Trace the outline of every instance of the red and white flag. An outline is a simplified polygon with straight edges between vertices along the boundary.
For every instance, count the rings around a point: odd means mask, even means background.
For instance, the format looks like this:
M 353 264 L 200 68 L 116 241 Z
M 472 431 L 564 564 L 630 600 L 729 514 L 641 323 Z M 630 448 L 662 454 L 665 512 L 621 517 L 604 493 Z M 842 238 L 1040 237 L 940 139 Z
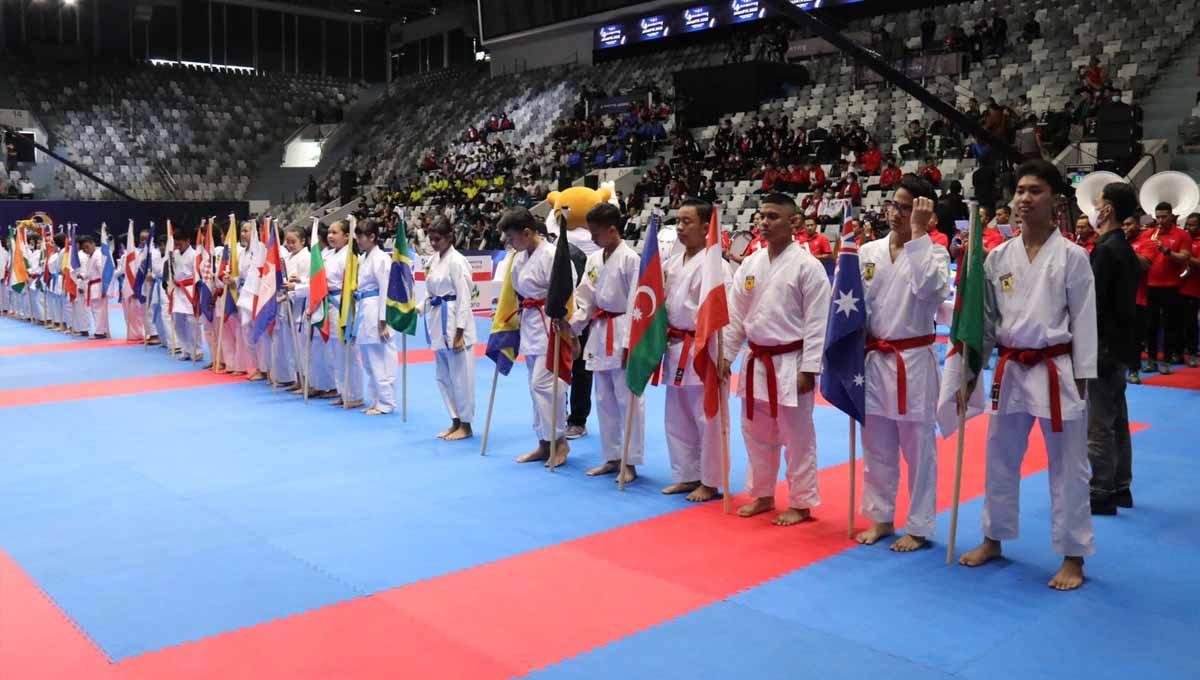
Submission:
M 727 272 L 723 256 L 718 212 L 715 205 L 712 211 L 702 266 L 702 290 L 695 331 L 694 367 L 705 388 L 705 413 L 708 418 L 716 417 L 719 409 L 722 388 L 718 373 L 719 360 L 717 336 L 729 322 L 727 298 Z

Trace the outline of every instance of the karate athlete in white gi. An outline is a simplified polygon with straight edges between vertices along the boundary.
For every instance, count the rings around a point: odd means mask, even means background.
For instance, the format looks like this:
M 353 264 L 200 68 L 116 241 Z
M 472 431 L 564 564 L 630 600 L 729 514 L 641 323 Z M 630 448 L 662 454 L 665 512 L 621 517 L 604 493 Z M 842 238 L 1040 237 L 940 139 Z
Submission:
M 516 458 L 518 463 L 545 461 L 546 466 L 557 467 L 565 463 L 569 449 L 565 435 L 568 384 L 560 379 L 557 403 L 553 399 L 554 374 L 547 368 L 546 359 L 549 343 L 549 321 L 543 312 L 556 248 L 548 242 L 544 223 L 537 220 L 524 208 L 514 208 L 505 212 L 497 225 L 510 241 L 515 251 L 511 274 L 514 289 L 520 301 L 520 352 L 526 360 L 533 415 L 533 428 L 539 441 L 537 448 Z M 549 460 L 551 439 L 556 440 L 555 460 Z M 551 432 L 551 419 L 556 412 L 555 429 Z
M 47 290 L 50 309 L 51 328 L 55 330 L 67 331 L 66 318 L 64 303 L 62 268 L 64 253 L 65 236 L 59 234 L 54 236 L 56 251 L 49 259 L 46 265 L 50 273 L 50 282 Z M 4 269 L 1 265 L 0 270 Z
M 594 401 L 600 425 L 603 463 L 587 472 L 588 477 L 618 473 L 618 482 L 629 483 L 637 478 L 636 467 L 643 462 L 644 436 L 644 399 L 633 395 L 626 384 L 625 367 L 627 361 L 631 319 L 628 314 L 637 286 L 641 258 L 621 237 L 622 220 L 618 208 L 608 203 L 599 203 L 588 212 L 587 223 L 593 242 L 601 249 L 588 256 L 583 277 L 574 294 L 576 309 L 570 320 L 570 328 L 563 329 L 577 335 L 590 328 L 583 356 L 593 376 Z M 626 468 L 623 478 L 619 472 L 624 442 L 624 427 L 630 398 L 635 400 Z
M 664 261 L 665 304 L 668 322 L 668 345 L 662 368 L 662 381 L 666 386 L 664 427 L 674 483 L 662 490 L 664 494 L 688 493 L 687 501 L 702 502 L 716 498 L 722 477 L 721 441 L 722 427 L 721 418 L 706 418 L 704 410 L 704 387 L 694 368 L 695 327 L 703 288 L 702 274 L 708 227 L 713 209 L 711 203 L 689 198 L 678 208 L 676 229 L 680 249 Z
M 992 413 L 987 438 L 985 499 L 982 520 L 983 544 L 961 556 L 960 563 L 970 567 L 985 564 L 1001 555 L 1001 541 L 1018 538 L 1021 466 L 1033 422 L 1038 420 L 1046 446 L 1049 467 L 1052 548 L 1064 561 L 1048 585 L 1059 590 L 1077 589 L 1084 581 L 1083 559 L 1095 551 L 1090 505 L 1090 471 L 1087 453 L 1086 380 L 1097 378 L 1098 346 L 1094 281 L 1087 252 L 1061 235 L 1053 222 L 1053 211 L 1064 184 L 1058 169 L 1045 161 L 1030 161 L 1018 168 L 1015 207 L 1023 223 L 1022 234 L 992 250 L 985 262 L 984 356 L 996 345 L 1000 354 L 990 392 Z
M 90 311 L 93 330 L 93 339 L 107 339 L 109 334 L 108 301 L 102 278 L 105 256 L 97 246 L 95 238 L 89 235 L 80 237 L 80 250 L 82 255 L 86 255 L 86 259 L 81 258 L 82 273 L 80 279 L 82 283 L 80 288 L 86 307 Z
M 905 527 L 906 535 L 891 544 L 891 551 L 908 552 L 925 546 L 935 527 L 937 455 L 935 420 L 939 385 L 938 362 L 935 350 L 935 315 L 950 291 L 948 250 L 933 243 L 928 235 L 933 226 L 935 189 L 919 176 L 904 176 L 888 209 L 890 237 L 862 244 L 859 255 L 867 313 L 868 334 L 865 369 L 866 418 L 862 433 L 864 453 L 864 492 L 860 509 L 874 524 L 856 536 L 857 542 L 870 545 L 893 533 L 901 452 L 907 465 L 910 504 Z
M 11 255 L 8 251 L 5 244 L 4 239 L 0 239 L 0 313 L 12 315 L 13 310 L 11 307 L 12 296 L 9 287 L 9 279 L 11 263 Z
M 816 445 L 812 413 L 816 380 L 820 371 L 830 298 L 830 282 L 823 265 L 794 241 L 793 234 L 802 224 L 792 197 L 779 193 L 766 196 L 760 209 L 763 219 L 761 232 L 768 245 L 745 258 L 735 276 L 730 297 L 730 324 L 726 327 L 722 375 L 728 377 L 730 367 L 743 345 L 749 343 L 749 352 L 736 388 L 743 397 L 742 428 L 749 461 L 746 490 L 755 500 L 739 509 L 739 516 L 748 517 L 774 509 L 780 446 L 784 447 L 789 508 L 773 520 L 779 526 L 793 525 L 810 518 L 810 510 L 818 504 Z
M 174 257 L 173 272 L 174 289 L 169 302 L 169 310 L 180 355 L 180 360 L 190 361 L 195 353 L 199 359 L 203 349 L 198 346 L 197 329 L 194 311 L 197 303 L 196 282 L 196 251 L 191 245 L 191 235 L 181 230 L 175 236 L 176 253 Z
M 328 342 L 324 344 L 324 357 L 333 373 L 339 397 L 331 404 L 338 407 L 355 408 L 363 405 L 363 375 L 362 368 L 351 348 L 342 342 L 338 335 L 342 293 L 347 257 L 356 257 L 350 244 L 350 235 L 346 221 L 337 221 L 330 225 L 327 235 L 329 248 L 323 255 L 329 289 L 329 309 L 331 334 Z M 351 353 L 348 367 L 345 355 Z
M 137 265 L 140 249 L 129 239 L 126 244 L 126 249 L 117 265 L 117 274 L 120 279 L 120 291 L 121 303 L 126 325 L 126 338 L 133 342 L 143 342 L 145 337 L 145 311 L 143 305 L 137 300 L 137 292 L 134 287 L 136 283 Z
M 307 298 L 299 299 L 293 294 L 298 283 L 307 284 L 310 274 L 311 254 L 307 247 L 308 230 L 301 227 L 291 227 L 281 231 L 280 261 L 283 268 L 284 290 L 277 293 L 278 315 L 272 340 L 273 376 L 279 387 L 286 387 L 288 392 L 298 392 L 304 388 L 300 375 L 300 364 L 302 348 L 300 337 L 302 314 Z
M 141 293 L 146 297 L 142 305 L 144 331 L 148 334 L 147 345 L 160 345 L 163 337 L 161 334 L 163 325 L 161 319 L 162 310 L 159 303 L 162 293 L 160 282 L 162 270 L 162 257 L 157 244 L 151 243 L 148 249 L 143 246 L 150 237 L 148 231 L 142 231 L 139 236 L 140 245 L 138 254 L 134 264 L 135 272 L 140 270 L 146 258 L 150 257 L 150 261 Z
M 425 232 L 435 253 L 426 274 L 426 298 L 421 307 L 428 342 L 435 355 L 437 384 L 451 418 L 451 425 L 437 436 L 448 441 L 456 441 L 471 437 L 475 403 L 475 356 L 473 350 L 476 338 L 475 320 L 471 310 L 472 270 L 470 262 L 453 247 L 453 227 L 445 217 L 438 217 Z
M 266 379 L 266 374 L 270 366 L 270 338 L 262 338 L 256 343 L 254 339 L 253 317 L 255 302 L 259 285 L 259 268 L 264 265 L 266 254 L 266 246 L 258 237 L 258 225 L 253 221 L 247 221 L 242 224 L 240 236 L 241 243 L 244 247 L 243 256 L 239 258 L 239 283 L 241 287 L 238 299 L 238 304 L 241 336 L 239 344 L 239 351 L 244 353 L 243 369 L 248 371 L 247 381 L 258 381 Z
M 371 406 L 362 411 L 368 415 L 388 414 L 394 411 L 396 404 L 394 389 L 397 361 L 391 338 L 391 331 L 386 322 L 386 308 L 385 297 L 390 276 L 391 260 L 377 245 L 379 238 L 379 222 L 369 219 L 358 223 L 355 232 L 357 244 L 363 254 L 359 256 L 358 287 L 354 294 L 356 301 L 356 331 L 354 344 L 366 376 L 366 386 Z
M 297 227 L 302 235 L 305 246 L 305 260 L 302 271 L 297 272 L 296 278 L 288 280 L 289 296 L 292 301 L 294 317 L 297 325 L 300 344 L 297 348 L 298 366 L 301 374 L 307 373 L 309 396 L 315 398 L 327 398 L 335 395 L 336 391 L 333 371 L 327 360 L 327 349 L 326 344 L 319 331 L 318 324 L 310 324 L 307 315 L 311 280 L 311 230 Z M 321 232 L 324 228 L 318 227 L 318 241 L 322 246 L 325 242 Z M 322 262 L 324 267 L 327 248 L 322 248 Z M 331 342 L 333 331 L 336 326 L 331 325 Z

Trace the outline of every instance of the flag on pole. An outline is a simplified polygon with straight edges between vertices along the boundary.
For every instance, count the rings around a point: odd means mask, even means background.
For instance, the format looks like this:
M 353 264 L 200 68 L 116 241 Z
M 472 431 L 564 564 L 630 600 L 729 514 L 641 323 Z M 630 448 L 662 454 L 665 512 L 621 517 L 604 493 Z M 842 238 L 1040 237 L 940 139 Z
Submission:
M 983 323 L 985 284 L 984 260 L 986 255 L 984 250 L 978 205 L 972 201 L 970 207 L 971 221 L 966 250 L 962 253 L 956 274 L 955 301 L 950 337 L 951 348 L 945 359 L 937 410 L 937 420 L 943 436 L 948 436 L 956 431 L 958 425 L 956 393 L 960 388 L 964 368 L 969 379 L 979 379 L 986 361 L 983 355 Z M 977 382 L 975 390 L 970 397 L 966 415 L 968 419 L 982 412 L 982 388 Z
M 327 277 L 321 252 L 319 233 L 319 219 L 314 216 L 310 240 L 311 246 L 309 291 L 307 311 L 310 321 L 310 325 L 318 330 L 324 340 L 328 341 L 330 334 L 330 321 L 328 311 L 328 298 L 329 290 Z
M 151 273 L 152 261 L 152 254 L 151 250 L 154 246 L 154 223 L 150 222 L 147 240 L 140 255 L 141 259 L 135 279 L 134 290 L 140 303 L 144 305 L 149 304 L 151 299 L 152 289 L 146 290 L 147 280 Z
M 198 307 L 195 311 L 197 317 L 202 314 L 209 322 L 213 322 L 215 301 L 212 286 L 210 282 L 215 271 L 213 236 L 212 232 L 213 220 L 207 220 L 207 226 L 202 232 L 203 241 L 200 252 L 197 256 L 196 281 Z
M 44 263 L 42 280 L 48 288 L 51 282 L 52 276 L 49 264 L 51 260 L 55 255 L 57 251 L 55 244 L 53 242 L 53 230 L 52 226 L 48 226 L 43 229 L 42 241 L 44 254 L 43 261 Z
M 229 216 L 229 226 L 225 236 L 223 254 L 220 270 L 217 277 L 223 280 L 227 276 L 236 283 L 240 276 L 238 251 L 239 245 L 239 238 L 236 217 L 232 212 Z M 227 319 L 237 313 L 238 290 L 231 286 L 226 288 L 225 299 L 224 315 Z
M 414 277 L 404 221 L 400 219 L 397 224 L 397 232 L 394 245 L 386 299 L 386 320 L 388 325 L 398 332 L 415 336 L 417 327 L 417 314 L 414 296 Z
M 272 333 L 278 310 L 277 293 L 283 289 L 282 269 L 275 229 L 269 229 L 264 264 L 259 280 L 259 286 L 256 296 L 257 301 L 254 312 L 253 339 L 256 343 L 264 334 Z
M 110 288 L 111 283 L 115 274 L 115 265 L 113 257 L 112 249 L 106 223 L 102 223 L 101 230 L 101 251 L 103 259 L 103 267 L 101 277 L 101 290 L 100 294 L 102 298 L 107 298 Z
M 667 319 L 662 265 L 658 247 L 659 214 L 655 213 L 651 218 L 642 253 L 636 292 L 633 299 L 628 356 L 626 370 L 626 381 L 630 391 L 639 396 L 644 393 L 647 382 L 659 367 L 667 345 Z
M 728 303 L 727 299 L 728 271 L 723 257 L 719 218 L 716 206 L 713 206 L 706 242 L 702 273 L 701 303 L 698 309 L 696 325 L 693 366 L 705 389 L 704 411 L 708 418 L 715 418 L 719 412 L 722 390 L 718 373 L 719 358 L 717 336 L 729 322 Z
M 822 396 L 834 406 L 861 424 L 865 422 L 865 374 L 866 312 L 857 244 L 852 233 L 842 237 L 834 283 L 833 294 L 827 325 L 820 389 Z
M 501 374 L 508 375 L 519 352 L 520 336 L 520 309 L 512 279 L 512 266 L 517 253 L 512 253 L 507 259 L 506 271 L 493 320 L 485 353 L 487 357 L 493 360 Z
M 78 286 L 73 274 L 78 268 L 79 262 L 74 225 L 67 225 L 67 247 L 63 254 L 63 283 L 64 293 L 72 302 L 78 297 Z
M 339 321 L 339 337 L 345 345 L 353 341 L 356 331 L 356 302 L 354 298 L 358 287 L 358 261 L 353 242 L 347 248 L 346 261 L 344 270 Z
M 266 252 L 259 238 L 260 229 L 251 227 L 250 232 L 250 240 L 248 252 L 251 261 L 245 264 L 245 279 L 238 300 L 238 307 L 246 312 L 248 318 L 252 317 L 257 307 L 257 294 Z
M 18 225 L 13 245 L 11 280 L 11 289 L 16 293 L 22 292 L 27 286 L 29 282 L 28 267 L 25 256 L 25 229 Z
M 544 311 L 551 324 L 546 363 L 547 369 L 557 374 L 559 378 L 569 383 L 572 376 L 573 352 L 566 342 L 556 342 L 557 330 L 554 324 L 557 320 L 569 319 L 574 310 L 573 295 L 575 284 L 574 272 L 570 256 L 568 240 L 564 232 L 557 239 Z M 556 343 L 559 348 L 558 356 L 554 357 Z

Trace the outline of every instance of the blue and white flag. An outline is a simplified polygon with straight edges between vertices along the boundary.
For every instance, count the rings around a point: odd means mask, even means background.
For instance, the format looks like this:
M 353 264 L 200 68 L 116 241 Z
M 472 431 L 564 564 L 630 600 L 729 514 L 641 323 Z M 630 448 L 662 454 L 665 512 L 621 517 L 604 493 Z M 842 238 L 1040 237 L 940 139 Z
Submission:
M 860 423 L 865 422 L 865 377 L 866 309 L 857 246 L 853 233 L 842 237 L 828 319 L 820 391 L 827 401 Z

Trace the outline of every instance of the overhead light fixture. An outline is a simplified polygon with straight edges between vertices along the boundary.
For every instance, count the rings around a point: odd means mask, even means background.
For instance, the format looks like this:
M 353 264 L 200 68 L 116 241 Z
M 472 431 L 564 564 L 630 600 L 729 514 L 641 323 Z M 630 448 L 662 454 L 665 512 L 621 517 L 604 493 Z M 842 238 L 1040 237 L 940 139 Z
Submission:
M 352 10 L 354 11 L 353 12 L 357 14 L 361 14 L 363 10 L 360 8 L 356 8 Z

